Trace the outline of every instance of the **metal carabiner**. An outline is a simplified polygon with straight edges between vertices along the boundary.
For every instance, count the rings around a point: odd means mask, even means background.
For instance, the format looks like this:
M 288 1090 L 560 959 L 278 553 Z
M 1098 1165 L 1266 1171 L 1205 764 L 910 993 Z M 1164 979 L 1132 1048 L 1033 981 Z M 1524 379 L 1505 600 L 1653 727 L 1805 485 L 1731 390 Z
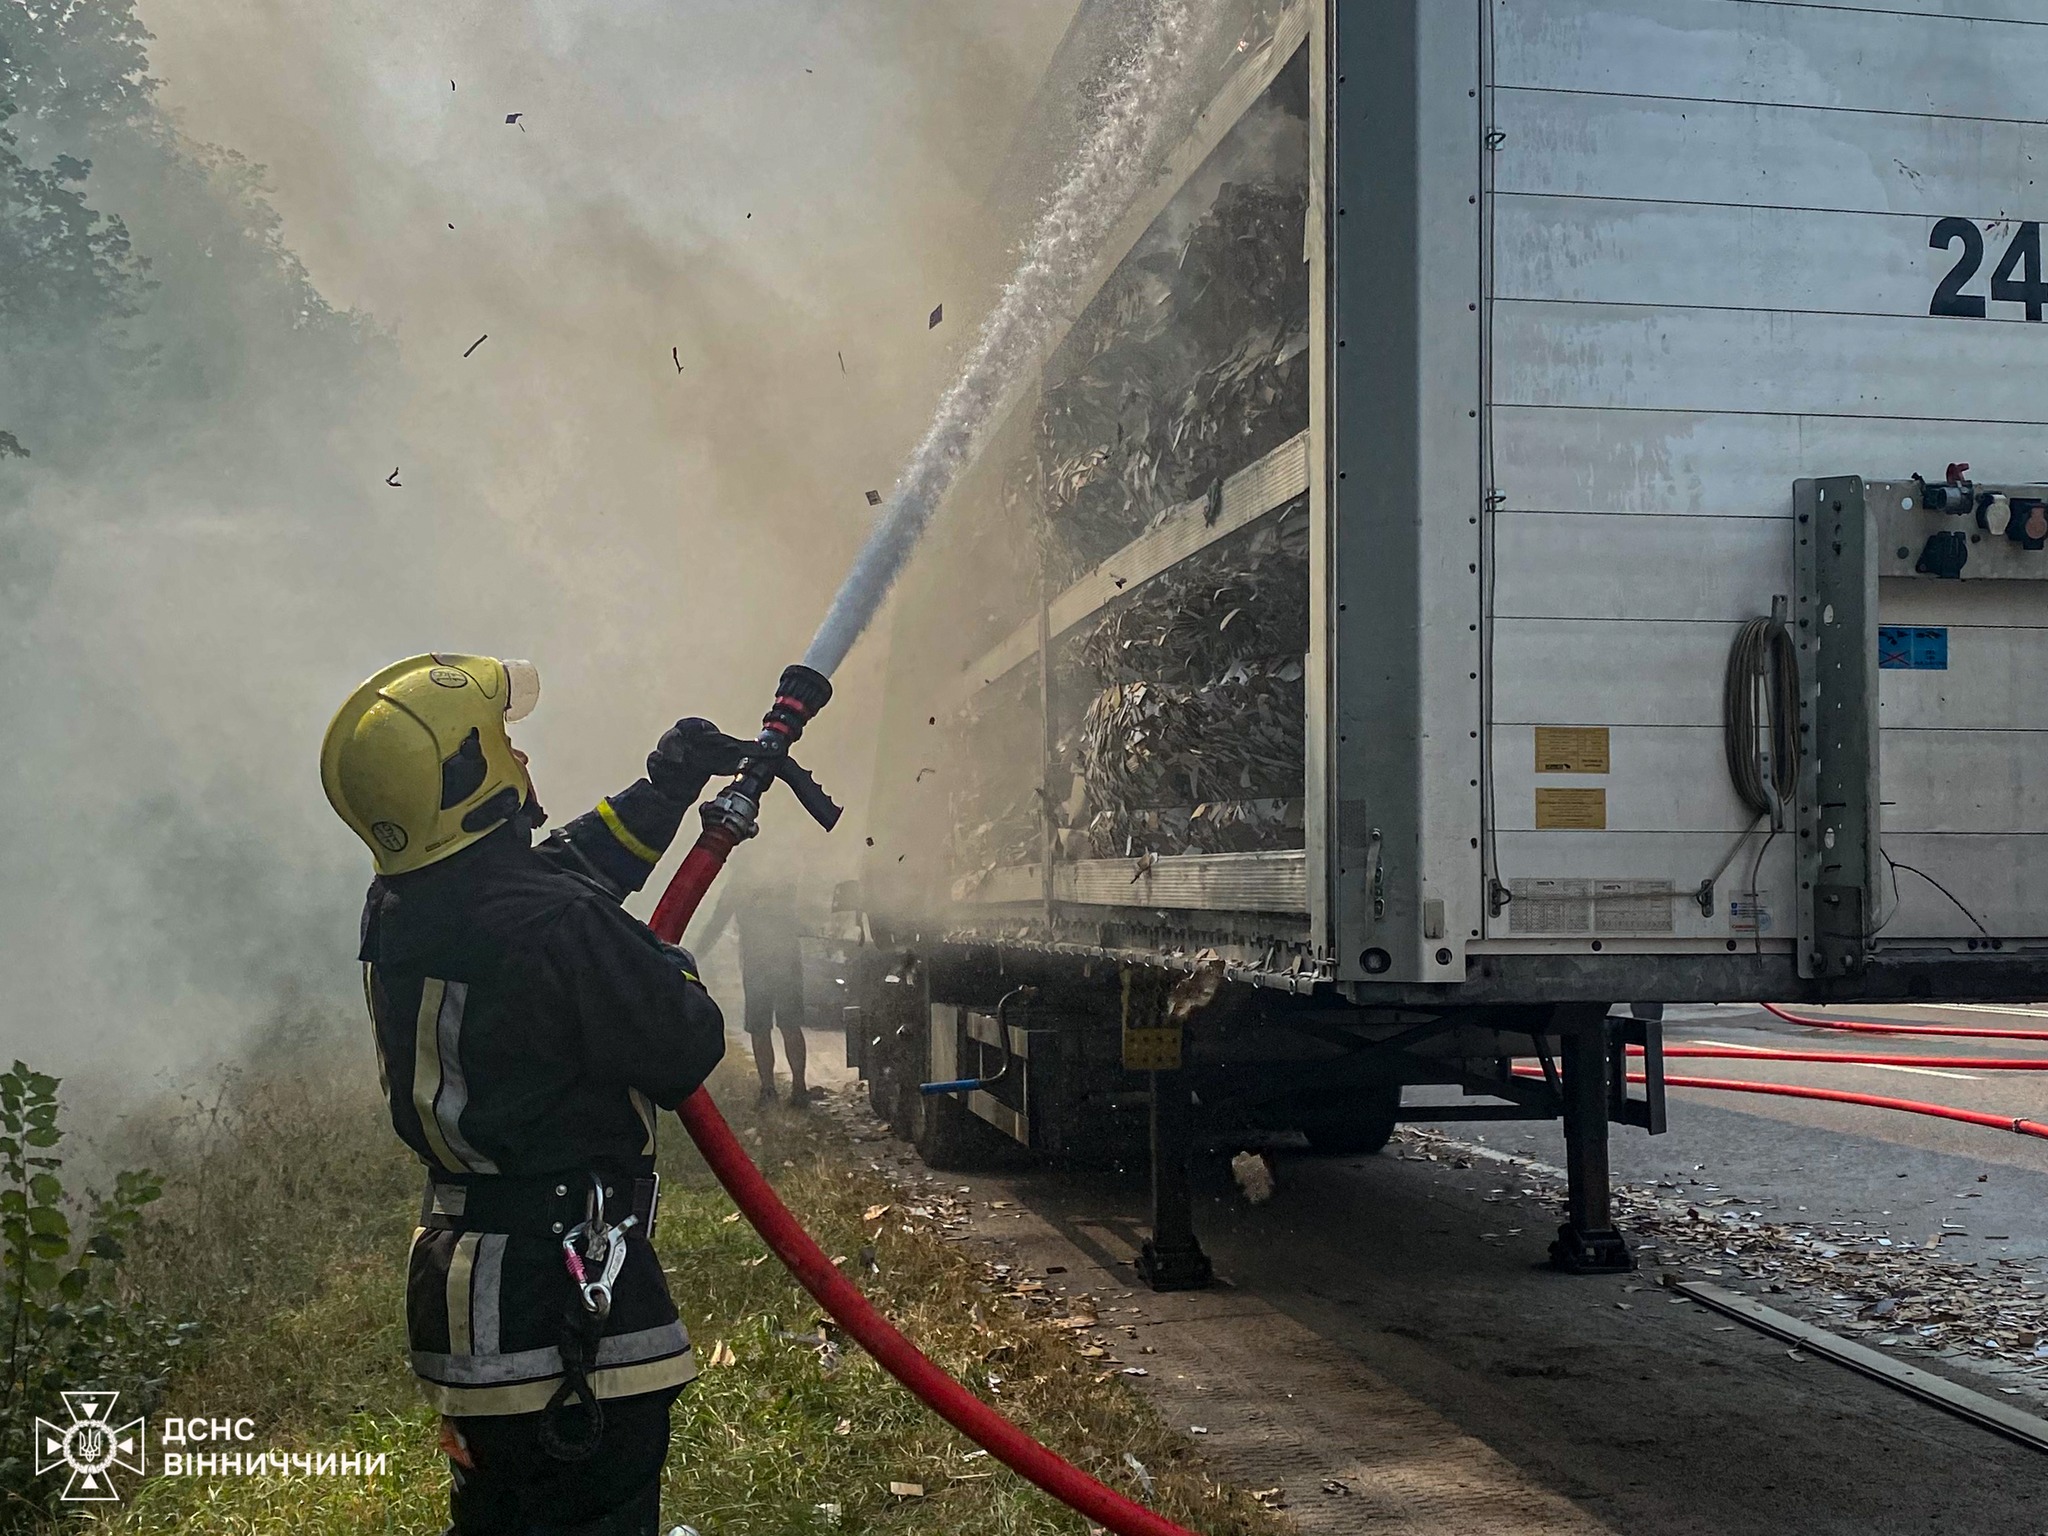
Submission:
M 591 1192 L 586 1201 L 586 1217 L 561 1239 L 565 1265 L 577 1287 L 584 1308 L 600 1319 L 608 1315 L 615 1285 L 627 1254 L 626 1232 L 639 1221 L 636 1213 L 613 1226 L 603 1218 L 604 1188 L 600 1177 L 593 1172 Z M 591 1280 L 588 1268 L 592 1264 L 601 1266 L 597 1279 Z
M 599 1316 L 608 1315 L 617 1278 L 622 1269 L 627 1250 L 624 1234 L 637 1218 L 630 1216 L 622 1224 L 607 1231 L 608 1247 L 599 1279 L 581 1286 L 581 1294 L 586 1308 Z

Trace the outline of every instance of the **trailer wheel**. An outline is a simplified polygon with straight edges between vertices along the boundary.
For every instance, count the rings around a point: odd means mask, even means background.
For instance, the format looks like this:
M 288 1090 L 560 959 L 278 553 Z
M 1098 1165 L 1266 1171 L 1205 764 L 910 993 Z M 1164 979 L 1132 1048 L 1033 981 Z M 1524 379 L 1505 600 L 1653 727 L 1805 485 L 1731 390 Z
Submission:
M 919 1099 L 919 1075 L 912 1071 L 900 1054 L 893 1058 L 887 1080 L 886 1109 L 883 1113 L 895 1138 L 908 1143 L 914 1140 L 917 1104 Z
M 892 1118 L 894 1093 L 894 1071 L 877 1052 L 870 1051 L 864 1070 L 867 1092 L 871 1110 L 877 1119 L 886 1122 Z
M 1376 1154 L 1390 1141 L 1397 1122 L 1401 1100 L 1401 1084 L 1390 1082 L 1351 1092 L 1304 1098 L 1291 1107 L 1296 1127 L 1305 1135 L 1313 1152 L 1324 1155 L 1348 1156 Z

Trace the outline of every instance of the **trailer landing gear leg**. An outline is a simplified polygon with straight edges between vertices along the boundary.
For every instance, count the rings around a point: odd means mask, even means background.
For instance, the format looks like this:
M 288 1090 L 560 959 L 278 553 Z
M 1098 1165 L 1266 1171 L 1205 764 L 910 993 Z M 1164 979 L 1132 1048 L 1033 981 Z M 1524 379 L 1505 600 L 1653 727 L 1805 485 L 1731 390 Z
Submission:
M 1137 1262 L 1138 1273 L 1154 1291 L 1204 1289 L 1212 1280 L 1211 1264 L 1193 1233 L 1190 1169 L 1194 1122 L 1190 1092 L 1180 1072 L 1150 1072 L 1150 1136 L 1152 1179 L 1152 1229 Z
M 1608 1135 L 1609 1115 L 1605 1025 L 1603 1021 L 1565 1033 L 1562 1043 L 1564 1122 L 1568 1179 L 1567 1220 L 1549 1249 L 1552 1267 L 1577 1274 L 1621 1273 L 1635 1270 L 1635 1259 L 1612 1220 Z

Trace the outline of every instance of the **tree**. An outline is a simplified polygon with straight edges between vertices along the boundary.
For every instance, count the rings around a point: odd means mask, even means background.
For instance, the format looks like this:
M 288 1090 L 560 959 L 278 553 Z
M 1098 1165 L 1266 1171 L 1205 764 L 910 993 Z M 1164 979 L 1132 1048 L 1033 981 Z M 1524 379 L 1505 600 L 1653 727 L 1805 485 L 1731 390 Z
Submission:
M 19 111 L 11 101 L 0 99 L 0 326 L 42 337 L 82 324 L 90 326 L 131 315 L 137 307 L 143 264 L 134 254 L 125 225 L 90 208 L 80 188 L 90 174 L 91 162 L 66 155 L 57 155 L 46 169 L 29 164 L 16 150 L 17 138 L 4 125 Z

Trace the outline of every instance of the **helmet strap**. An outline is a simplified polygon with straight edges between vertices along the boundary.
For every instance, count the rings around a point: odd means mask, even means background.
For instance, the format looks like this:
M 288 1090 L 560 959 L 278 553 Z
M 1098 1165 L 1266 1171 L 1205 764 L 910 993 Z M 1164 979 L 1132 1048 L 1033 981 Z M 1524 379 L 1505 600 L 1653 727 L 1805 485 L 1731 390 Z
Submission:
M 518 788 L 508 785 L 469 811 L 463 818 L 461 824 L 463 831 L 470 833 L 482 832 L 519 814 L 522 808 Z

